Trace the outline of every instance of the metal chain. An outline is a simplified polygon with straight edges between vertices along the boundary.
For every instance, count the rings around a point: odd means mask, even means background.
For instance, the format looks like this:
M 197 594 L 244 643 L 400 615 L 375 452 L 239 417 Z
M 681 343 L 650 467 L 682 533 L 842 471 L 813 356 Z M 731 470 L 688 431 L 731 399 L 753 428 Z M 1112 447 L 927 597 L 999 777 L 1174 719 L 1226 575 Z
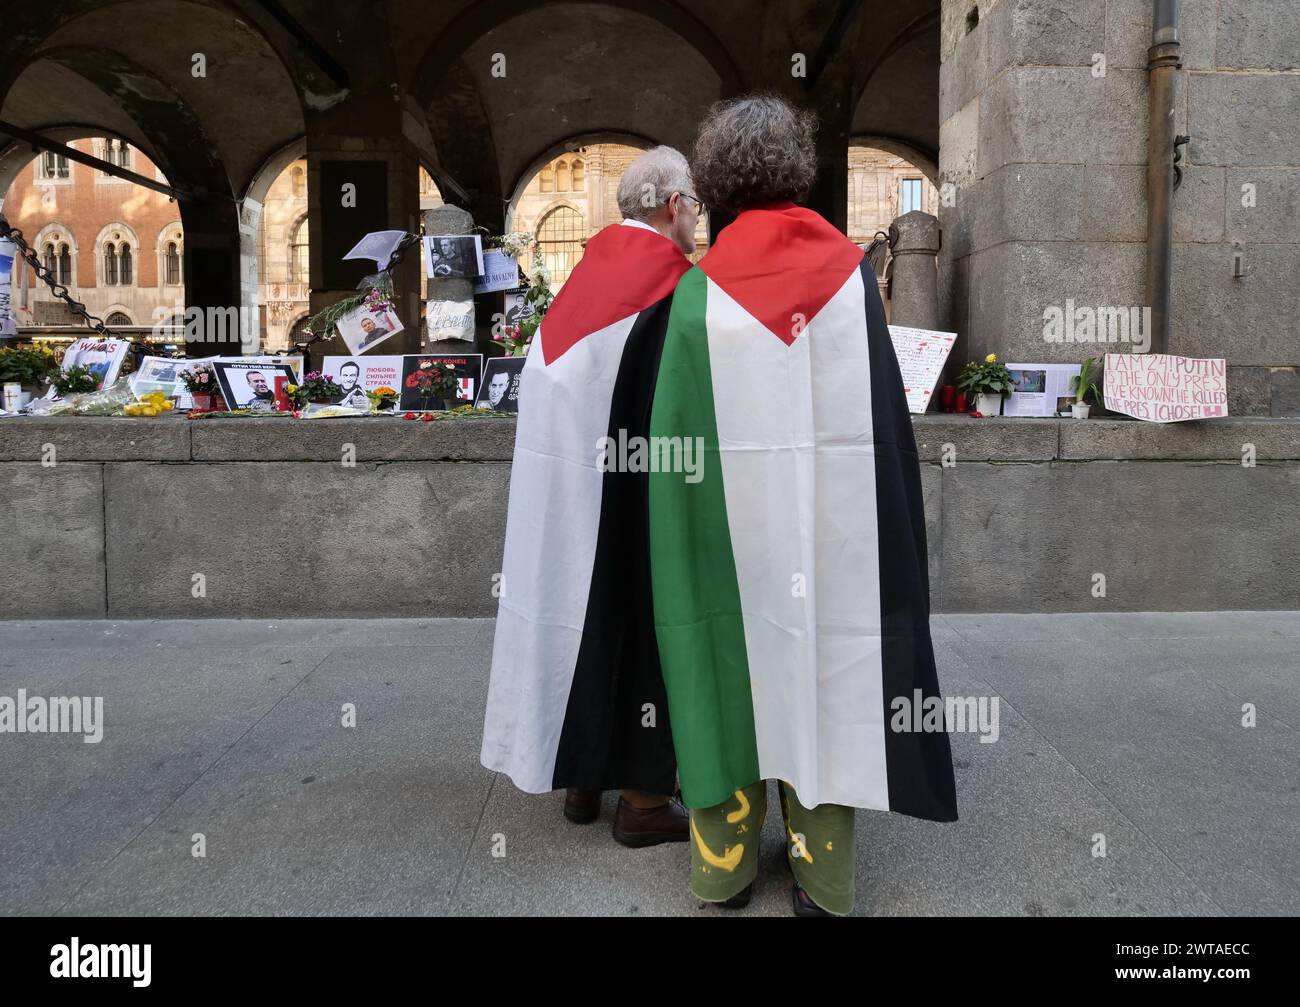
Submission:
M 41 263 L 39 257 L 26 241 L 21 230 L 12 227 L 6 217 L 0 212 L 0 236 L 13 241 L 22 252 L 22 257 L 31 267 L 39 279 L 47 284 L 55 297 L 65 302 L 73 313 L 80 315 L 88 326 L 101 335 L 112 339 L 112 332 L 99 317 L 90 314 L 83 303 L 75 300 L 66 286 L 58 282 L 57 277 Z

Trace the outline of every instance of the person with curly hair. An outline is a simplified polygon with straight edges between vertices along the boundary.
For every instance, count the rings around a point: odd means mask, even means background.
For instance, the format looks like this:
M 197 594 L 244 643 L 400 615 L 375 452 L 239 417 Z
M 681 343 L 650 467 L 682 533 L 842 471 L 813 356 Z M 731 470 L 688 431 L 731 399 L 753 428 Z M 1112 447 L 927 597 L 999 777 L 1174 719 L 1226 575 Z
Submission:
M 748 903 L 757 872 L 758 841 L 767 807 L 767 780 L 776 780 L 784 818 L 795 915 L 845 915 L 854 907 L 855 808 L 887 810 L 936 821 L 956 820 L 955 783 L 930 634 L 925 525 L 918 458 L 903 387 L 872 268 L 861 249 L 802 201 L 816 179 L 815 118 L 774 96 L 755 96 L 716 104 L 699 128 L 690 171 L 696 194 L 708 207 L 737 213 L 702 259 L 676 285 L 662 350 L 649 426 L 652 443 L 699 443 L 704 464 L 691 476 L 651 468 L 649 493 L 650 559 L 655 628 L 684 803 L 691 809 L 692 889 L 700 899 L 736 908 Z

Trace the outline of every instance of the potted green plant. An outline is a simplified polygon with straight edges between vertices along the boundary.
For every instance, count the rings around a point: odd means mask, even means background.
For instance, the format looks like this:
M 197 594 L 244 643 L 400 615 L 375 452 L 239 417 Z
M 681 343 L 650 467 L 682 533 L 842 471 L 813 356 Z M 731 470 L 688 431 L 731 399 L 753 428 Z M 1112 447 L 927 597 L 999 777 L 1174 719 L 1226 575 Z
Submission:
M 1090 395 L 1098 405 L 1104 407 L 1101 387 L 1096 382 L 1094 369 L 1097 362 L 1095 357 L 1087 357 L 1082 364 L 1080 374 L 1071 378 L 1070 387 L 1075 393 L 1075 400 L 1071 407 L 1072 418 L 1085 419 L 1089 418 L 1091 405 L 1086 401 Z
M 52 377 L 59 372 L 59 364 L 52 353 L 33 346 L 0 349 L 0 385 L 14 383 L 21 385 L 23 397 L 19 405 L 24 405 L 32 398 L 43 394 Z
M 957 377 L 957 388 L 976 401 L 976 411 L 985 416 L 995 416 L 1000 413 L 1002 399 L 1011 394 L 1014 387 L 1010 372 L 997 358 L 996 354 L 990 352 L 982 363 L 968 362 Z
M 289 386 L 288 394 L 296 407 L 301 408 L 307 404 L 332 404 L 341 400 L 345 391 L 331 376 L 318 371 L 314 371 L 305 375 L 301 384 Z
M 72 395 L 90 393 L 99 389 L 100 377 L 99 373 L 87 367 L 77 365 L 59 373 L 52 382 L 60 398 Z

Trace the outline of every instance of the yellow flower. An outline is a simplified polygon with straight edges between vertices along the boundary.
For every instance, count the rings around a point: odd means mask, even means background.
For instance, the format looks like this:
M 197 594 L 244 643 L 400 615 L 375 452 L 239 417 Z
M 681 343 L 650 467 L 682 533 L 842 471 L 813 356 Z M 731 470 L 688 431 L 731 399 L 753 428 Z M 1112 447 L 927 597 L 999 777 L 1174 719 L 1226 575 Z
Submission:
M 985 361 L 987 363 L 997 363 L 997 357 L 995 353 L 991 353 L 986 356 Z

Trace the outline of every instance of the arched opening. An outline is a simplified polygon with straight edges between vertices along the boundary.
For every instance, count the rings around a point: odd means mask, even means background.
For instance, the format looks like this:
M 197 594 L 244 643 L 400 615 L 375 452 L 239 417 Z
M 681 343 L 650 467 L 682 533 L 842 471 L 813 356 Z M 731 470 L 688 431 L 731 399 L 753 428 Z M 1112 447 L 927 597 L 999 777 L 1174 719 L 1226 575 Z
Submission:
M 260 199 L 260 230 L 258 242 L 259 270 L 258 299 L 260 306 L 260 327 L 263 350 L 279 352 L 292 347 L 292 322 L 305 314 L 309 308 L 311 248 L 308 214 L 307 160 L 299 156 L 278 168 Z
M 506 231 L 529 232 L 537 237 L 552 278 L 552 288 L 558 290 L 580 258 L 587 239 L 602 228 L 622 221 L 617 202 L 618 184 L 628 165 L 653 144 L 639 137 L 618 137 L 624 142 L 610 142 L 614 134 L 601 134 L 599 139 L 569 140 L 536 160 L 517 185 L 507 213 Z M 696 254 L 691 258 L 698 259 L 708 247 L 708 214 L 702 214 L 696 233 Z
M 23 152 L 10 148 L 0 160 L 0 180 L 10 180 L 2 198 L 6 218 L 21 231 L 55 281 L 68 287 L 70 297 L 85 304 L 89 314 L 106 319 L 114 313 L 136 321 L 114 323 L 151 325 L 185 303 L 181 254 L 185 235 L 174 202 L 163 194 L 127 183 L 103 185 L 103 172 L 54 152 L 33 153 L 29 147 Z M 19 259 L 13 272 L 11 299 L 20 334 L 49 336 L 53 328 L 62 328 L 57 337 L 69 341 L 84 323 Z M 101 157 L 166 182 L 162 172 L 144 152 L 120 137 L 64 133 L 55 137 L 76 151 Z M 167 236 L 168 242 L 154 255 L 154 235 Z M 152 244 L 142 245 L 141 234 Z
M 873 146 L 853 144 L 848 151 L 848 235 L 853 242 L 866 247 L 881 233 L 887 234 L 891 223 L 905 213 L 917 210 L 936 215 L 938 206 L 938 194 L 928 172 L 899 153 Z M 891 296 L 892 261 L 886 250 L 876 258 L 877 280 L 888 314 Z

